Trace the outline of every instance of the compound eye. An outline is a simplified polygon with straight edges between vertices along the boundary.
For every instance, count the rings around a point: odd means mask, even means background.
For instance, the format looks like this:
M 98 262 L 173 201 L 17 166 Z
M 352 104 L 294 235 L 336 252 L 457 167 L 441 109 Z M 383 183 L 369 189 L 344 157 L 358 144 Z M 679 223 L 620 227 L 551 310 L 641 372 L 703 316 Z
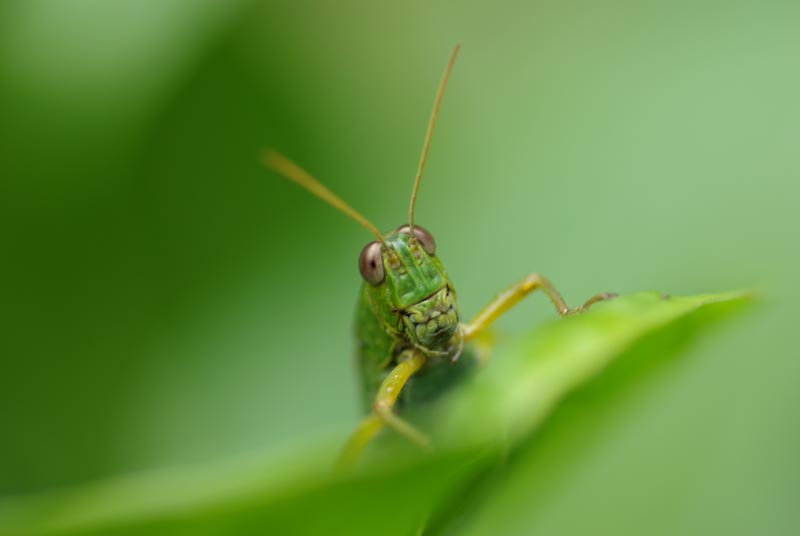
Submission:
M 385 279 L 385 272 L 382 257 L 382 246 L 380 242 L 375 241 L 368 244 L 362 249 L 359 260 L 359 266 L 360 272 L 365 281 L 374 286 L 379 284 Z
M 413 233 L 418 242 L 422 245 L 423 249 L 430 255 L 435 255 L 435 241 L 431 234 L 426 230 L 418 225 L 414 225 Z M 397 232 L 409 234 L 410 232 L 410 225 L 404 225 L 397 229 Z

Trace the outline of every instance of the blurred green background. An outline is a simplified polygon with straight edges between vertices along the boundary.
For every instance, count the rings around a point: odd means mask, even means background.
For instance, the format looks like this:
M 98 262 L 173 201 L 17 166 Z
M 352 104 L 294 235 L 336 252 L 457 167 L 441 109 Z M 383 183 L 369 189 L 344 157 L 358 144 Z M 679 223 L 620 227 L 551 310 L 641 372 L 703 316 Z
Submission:
M 34 492 L 136 471 L 203 463 L 298 444 L 329 432 L 344 437 L 359 416 L 353 365 L 352 317 L 358 288 L 357 254 L 370 237 L 363 229 L 259 165 L 258 154 L 266 145 L 281 149 L 386 231 L 403 223 L 424 129 L 442 69 L 454 42 L 463 46 L 445 98 L 417 208 L 417 221 L 433 232 L 468 317 L 500 290 L 532 270 L 550 276 L 572 304 L 604 289 L 623 293 L 654 289 L 678 295 L 757 286 L 765 297 L 757 311 L 703 340 L 680 365 L 632 393 L 596 426 L 550 431 L 555 445 L 584 444 L 542 496 L 507 491 L 487 523 L 557 532 L 623 529 L 641 533 L 781 532 L 793 527 L 800 498 L 800 363 L 796 337 L 800 136 L 800 5 L 796 2 L 403 2 L 192 0 L 23 0 L 0 3 L 0 315 L 0 495 Z M 543 298 L 534 298 L 499 323 L 512 334 L 553 315 Z M 543 447 L 556 464 L 563 450 Z

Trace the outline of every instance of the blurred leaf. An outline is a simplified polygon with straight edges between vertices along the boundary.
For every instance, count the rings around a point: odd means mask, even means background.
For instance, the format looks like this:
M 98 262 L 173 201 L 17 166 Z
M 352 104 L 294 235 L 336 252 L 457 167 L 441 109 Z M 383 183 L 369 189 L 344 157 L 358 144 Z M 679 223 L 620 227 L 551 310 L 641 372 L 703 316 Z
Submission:
M 321 450 L 272 457 L 268 460 L 203 469 L 197 472 L 164 473 L 125 478 L 44 496 L 8 500 L 0 505 L 0 531 L 4 534 L 298 534 L 342 533 L 351 534 L 411 534 L 427 519 L 433 532 L 445 529 L 472 507 L 471 516 L 479 511 L 479 497 L 488 493 L 487 482 L 501 488 L 507 475 L 490 471 L 490 467 L 501 467 L 508 451 L 530 442 L 531 434 L 566 395 L 599 375 L 612 362 L 623 356 L 641 361 L 675 354 L 712 323 L 750 300 L 745 292 L 675 298 L 644 292 L 597 306 L 584 315 L 543 326 L 494 356 L 491 365 L 466 386 L 416 418 L 426 421 L 435 434 L 437 449 L 430 455 L 406 448 L 392 449 L 394 442 L 379 445 L 367 465 L 351 473 L 332 474 L 328 464 L 339 445 L 330 442 L 315 447 Z M 509 490 L 507 494 L 534 484 L 536 473 Z M 488 523 L 504 512 L 495 504 Z M 644 368 L 629 379 L 633 380 L 649 369 Z M 486 531 L 476 524 L 475 533 Z M 657 345 L 647 345 L 655 336 Z M 566 456 L 559 463 L 570 463 Z
M 533 430 L 566 394 L 595 376 L 644 337 L 668 326 L 673 327 L 672 340 L 684 343 L 693 333 L 678 328 L 677 321 L 703 307 L 705 319 L 715 318 L 714 312 L 737 307 L 746 299 L 747 293 L 733 293 L 687 297 L 672 297 L 653 292 L 633 295 L 596 306 L 589 313 L 563 321 L 556 321 L 542 329 L 533 331 L 503 352 L 476 378 L 471 388 L 460 390 L 433 418 L 445 439 L 462 445 L 466 437 L 476 441 L 489 442 L 498 437 L 510 437 L 514 443 Z

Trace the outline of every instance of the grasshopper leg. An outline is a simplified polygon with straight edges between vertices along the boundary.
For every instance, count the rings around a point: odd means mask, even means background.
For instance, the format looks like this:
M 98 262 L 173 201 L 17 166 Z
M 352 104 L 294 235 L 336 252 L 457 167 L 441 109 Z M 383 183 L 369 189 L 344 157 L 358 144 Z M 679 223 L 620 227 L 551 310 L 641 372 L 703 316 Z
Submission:
M 392 410 L 401 391 L 410 377 L 424 365 L 426 358 L 421 352 L 415 349 L 411 349 L 401 354 L 400 361 L 385 378 L 378 391 L 373 407 L 374 413 L 382 422 L 421 446 L 426 447 L 429 443 L 428 438 L 394 413 Z
M 337 468 L 345 468 L 354 465 L 360 456 L 361 453 L 369 442 L 383 426 L 382 420 L 376 414 L 372 413 L 364 418 L 354 432 L 341 452 L 336 464 Z
M 399 395 L 409 378 L 424 365 L 426 358 L 421 352 L 415 349 L 411 349 L 401 354 L 399 362 L 390 372 L 381 384 L 373 404 L 373 412 L 363 419 L 343 450 L 339 458 L 338 466 L 342 467 L 351 465 L 356 461 L 367 444 L 384 425 L 388 426 L 420 446 L 428 447 L 430 439 L 392 411 Z
M 601 293 L 594 296 L 578 307 L 573 309 L 569 308 L 561 295 L 549 280 L 539 274 L 534 273 L 529 275 L 521 281 L 515 284 L 499 295 L 480 311 L 470 323 L 463 326 L 464 341 L 470 341 L 479 335 L 495 320 L 529 294 L 540 289 L 551 301 L 560 315 L 565 316 L 581 312 L 595 303 L 615 297 L 617 294 L 607 293 Z

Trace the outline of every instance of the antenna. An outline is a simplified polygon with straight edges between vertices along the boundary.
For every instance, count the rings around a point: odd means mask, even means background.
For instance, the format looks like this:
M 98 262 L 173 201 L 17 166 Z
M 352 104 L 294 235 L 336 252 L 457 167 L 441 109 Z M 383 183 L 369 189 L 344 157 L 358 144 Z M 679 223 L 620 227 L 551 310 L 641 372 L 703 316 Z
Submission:
M 336 209 L 360 224 L 373 234 L 382 244 L 387 245 L 377 227 L 312 176 L 283 155 L 269 148 L 263 155 L 263 162 L 269 167 L 286 178 L 298 184 Z
M 414 209 L 423 171 L 425 166 L 432 136 L 438 113 L 444 92 L 457 55 L 460 48 L 460 44 L 456 44 L 452 52 L 442 77 L 436 96 L 432 112 L 430 117 L 419 164 L 412 192 L 409 211 L 409 223 L 410 233 L 413 237 L 414 221 Z

